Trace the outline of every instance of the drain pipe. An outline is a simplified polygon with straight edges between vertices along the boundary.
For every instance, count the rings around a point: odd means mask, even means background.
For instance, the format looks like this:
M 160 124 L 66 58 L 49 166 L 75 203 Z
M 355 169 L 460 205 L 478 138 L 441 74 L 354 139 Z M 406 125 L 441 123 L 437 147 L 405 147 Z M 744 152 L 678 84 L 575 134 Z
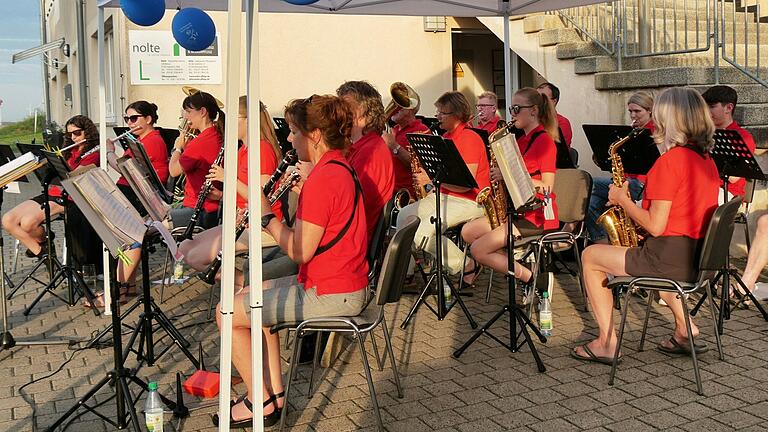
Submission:
M 49 71 L 46 59 L 47 53 L 41 54 L 43 73 L 43 81 L 44 97 L 46 125 L 50 124 L 52 116 L 51 109 L 50 94 Z M 46 26 L 45 5 L 45 0 L 40 0 L 41 43 L 44 45 L 48 42 Z
M 88 79 L 86 51 L 85 19 L 84 18 L 85 0 L 77 0 L 76 22 L 77 26 L 77 38 L 78 50 L 77 55 L 78 59 L 80 114 L 85 116 L 89 116 L 88 89 Z

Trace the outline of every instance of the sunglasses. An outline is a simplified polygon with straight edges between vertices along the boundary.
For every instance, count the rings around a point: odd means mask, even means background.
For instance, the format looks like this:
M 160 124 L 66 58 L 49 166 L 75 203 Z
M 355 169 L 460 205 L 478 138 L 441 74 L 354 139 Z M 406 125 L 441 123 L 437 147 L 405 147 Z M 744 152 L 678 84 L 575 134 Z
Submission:
M 141 117 L 145 117 L 142 115 L 133 115 L 129 116 L 124 116 L 123 119 L 125 123 L 134 123 Z
M 518 114 L 524 108 L 531 108 L 535 105 L 519 105 L 515 104 L 517 105 L 513 105 L 509 108 L 511 113 Z
M 78 136 L 82 136 L 84 133 L 83 129 L 77 129 L 77 130 L 66 132 L 63 134 L 67 137 Z
M 437 111 L 435 115 L 435 117 L 445 116 L 449 116 L 454 114 L 454 112 L 445 112 Z

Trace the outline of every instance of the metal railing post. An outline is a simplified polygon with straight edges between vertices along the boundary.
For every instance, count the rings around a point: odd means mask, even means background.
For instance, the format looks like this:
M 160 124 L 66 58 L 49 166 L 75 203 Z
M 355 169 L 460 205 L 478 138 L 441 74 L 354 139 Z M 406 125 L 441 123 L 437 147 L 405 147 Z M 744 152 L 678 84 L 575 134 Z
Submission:
M 716 85 L 720 83 L 720 51 L 720 19 L 722 18 L 719 12 L 718 3 L 722 3 L 722 0 L 713 0 L 714 5 L 713 18 L 714 22 L 712 34 L 711 36 L 713 40 L 714 50 L 714 82 Z M 724 33 L 724 19 L 722 30 Z

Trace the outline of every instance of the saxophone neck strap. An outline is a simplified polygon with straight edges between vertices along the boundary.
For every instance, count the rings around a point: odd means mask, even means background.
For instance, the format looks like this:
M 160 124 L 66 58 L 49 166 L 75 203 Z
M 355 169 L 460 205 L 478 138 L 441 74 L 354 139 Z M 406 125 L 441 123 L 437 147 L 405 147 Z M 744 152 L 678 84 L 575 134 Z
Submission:
M 521 156 L 525 156 L 528 151 L 530 150 L 534 143 L 537 138 L 541 135 L 545 133 L 545 131 L 538 131 L 533 134 L 532 134 L 527 146 L 526 147 Z
M 361 187 L 357 176 L 353 169 L 351 169 L 348 165 L 336 160 L 330 160 L 328 164 L 335 164 L 344 167 L 352 176 L 355 186 L 355 195 L 351 213 L 346 223 L 336 237 L 324 245 L 318 246 L 314 254 L 314 258 L 327 251 L 340 241 L 347 232 L 351 225 L 355 214 L 361 193 Z

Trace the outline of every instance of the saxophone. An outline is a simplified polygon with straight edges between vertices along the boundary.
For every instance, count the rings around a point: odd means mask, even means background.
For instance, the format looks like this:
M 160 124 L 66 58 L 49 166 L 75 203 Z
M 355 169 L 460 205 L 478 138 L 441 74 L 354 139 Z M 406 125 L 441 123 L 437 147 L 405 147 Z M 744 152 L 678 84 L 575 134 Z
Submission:
M 404 188 L 399 190 L 395 193 L 394 204 L 395 209 L 399 210 L 411 203 L 422 199 L 427 196 L 428 193 L 424 186 L 420 185 L 414 179 L 413 184 L 413 188 L 415 192 L 415 197 L 411 197 L 408 189 Z M 413 150 L 410 150 L 410 169 L 412 173 L 418 172 L 422 169 L 418 158 Z M 429 129 L 421 132 L 417 132 L 415 133 L 429 134 Z
M 507 194 L 501 181 L 491 181 L 490 186 L 482 189 L 478 194 L 476 198 L 476 202 L 483 207 L 492 230 L 506 222 L 507 215 Z M 503 135 L 507 130 L 507 123 L 500 121 L 500 126 L 489 136 L 489 142 L 495 141 L 497 137 Z M 498 168 L 498 163 L 494 154 L 491 150 L 489 169 Z
M 604 228 L 611 244 L 615 246 L 634 247 L 638 247 L 638 238 L 637 229 L 634 223 L 626 214 L 625 210 L 619 205 L 612 206 L 601 214 L 596 223 Z M 609 158 L 611 162 L 612 182 L 615 186 L 621 186 L 625 180 L 624 168 L 620 157 L 618 153 L 619 148 L 642 131 L 642 128 L 636 128 L 625 137 L 618 140 L 611 144 L 608 150 Z

